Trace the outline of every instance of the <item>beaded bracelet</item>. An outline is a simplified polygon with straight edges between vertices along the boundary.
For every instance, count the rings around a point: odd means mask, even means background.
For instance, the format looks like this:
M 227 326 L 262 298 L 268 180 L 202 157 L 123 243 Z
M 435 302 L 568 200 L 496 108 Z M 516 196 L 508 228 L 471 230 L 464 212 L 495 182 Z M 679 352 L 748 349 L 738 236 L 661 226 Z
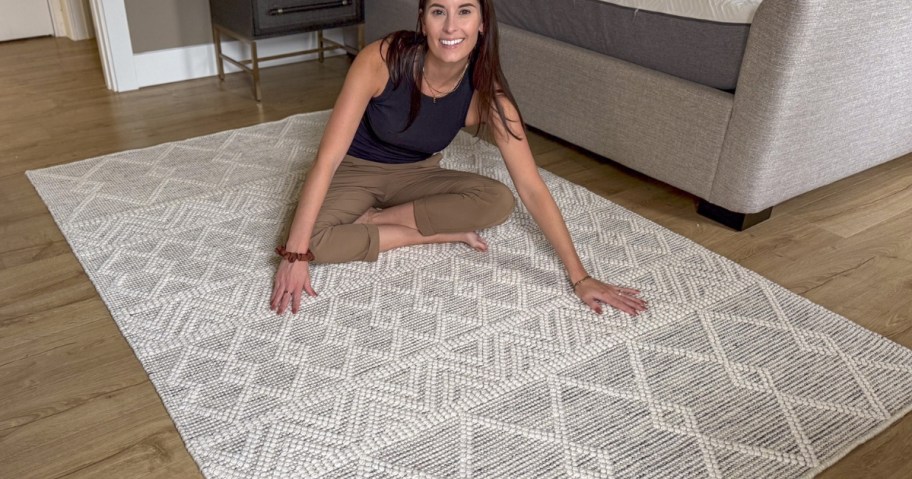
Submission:
M 592 279 L 590 275 L 587 275 L 585 276 L 576 282 L 572 284 L 572 289 L 575 291 L 578 285 L 582 283 L 584 281 L 588 279 Z
M 313 253 L 309 250 L 304 253 L 299 253 L 291 252 L 287 251 L 284 245 L 276 247 L 275 252 L 280 256 L 290 263 L 293 263 L 297 261 L 313 261 L 314 257 Z

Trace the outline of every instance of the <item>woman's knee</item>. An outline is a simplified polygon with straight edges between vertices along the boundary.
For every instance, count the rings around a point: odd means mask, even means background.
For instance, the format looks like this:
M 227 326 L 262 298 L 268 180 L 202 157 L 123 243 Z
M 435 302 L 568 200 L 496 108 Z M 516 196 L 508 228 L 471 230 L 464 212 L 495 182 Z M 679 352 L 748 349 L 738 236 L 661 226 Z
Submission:
M 422 198 L 414 201 L 415 221 L 420 233 L 426 236 L 441 233 L 451 233 L 485 229 L 503 223 L 511 214 L 515 206 L 515 201 L 511 190 L 503 184 L 492 179 L 482 179 L 474 178 L 472 183 L 457 191 Z
M 327 228 L 319 228 L 315 226 L 314 231 L 309 242 L 309 249 L 314 255 L 314 263 L 322 263 L 326 256 L 326 247 L 328 243 L 326 240 L 327 232 Z
M 477 211 L 479 212 L 479 220 L 483 224 L 482 228 L 490 227 L 504 222 L 512 213 L 515 207 L 515 199 L 512 192 L 507 186 L 500 182 L 492 180 L 490 184 L 483 187 L 479 194 L 479 201 L 481 204 Z
M 314 252 L 314 263 L 344 263 L 354 261 L 376 261 L 379 254 L 379 239 L 378 228 L 374 225 L 352 224 L 315 228 L 310 240 L 310 251 Z

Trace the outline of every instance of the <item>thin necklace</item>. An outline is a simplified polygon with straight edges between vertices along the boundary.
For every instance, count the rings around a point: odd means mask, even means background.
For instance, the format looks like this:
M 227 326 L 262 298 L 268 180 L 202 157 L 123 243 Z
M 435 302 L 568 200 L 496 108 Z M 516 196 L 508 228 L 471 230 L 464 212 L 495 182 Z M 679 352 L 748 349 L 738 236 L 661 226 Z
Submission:
M 453 92 L 460 86 L 461 82 L 464 77 L 468 67 L 469 62 L 467 62 L 458 80 L 452 89 L 446 92 L 443 92 L 433 87 L 429 82 L 425 74 L 425 69 L 426 68 L 422 67 L 422 77 L 425 83 L 433 93 L 432 95 L 433 101 L 436 105 L 438 99 L 446 96 Z

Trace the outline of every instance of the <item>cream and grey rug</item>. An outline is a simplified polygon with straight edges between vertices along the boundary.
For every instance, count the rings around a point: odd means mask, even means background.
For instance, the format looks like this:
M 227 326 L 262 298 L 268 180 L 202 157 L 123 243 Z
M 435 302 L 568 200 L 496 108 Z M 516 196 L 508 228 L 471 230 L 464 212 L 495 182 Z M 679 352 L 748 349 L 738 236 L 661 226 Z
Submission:
M 907 412 L 912 404 L 912 352 L 802 298 L 748 270 L 554 175 L 543 173 L 567 219 L 582 256 L 593 275 L 644 290 L 652 311 L 635 319 L 618 313 L 594 315 L 572 295 L 560 265 L 527 212 L 519 208 L 506 224 L 484 232 L 492 247 L 484 254 L 456 244 L 413 247 L 381 255 L 377 263 L 313 267 L 318 298 L 307 301 L 299 314 L 276 317 L 267 307 L 277 257 L 271 251 L 284 235 L 305 169 L 315 153 L 328 112 L 322 112 L 28 173 L 154 384 L 194 458 L 207 478 L 290 477 L 800 477 L 814 474 Z M 511 184 L 496 149 L 462 134 L 445 153 L 447 167 L 476 171 Z

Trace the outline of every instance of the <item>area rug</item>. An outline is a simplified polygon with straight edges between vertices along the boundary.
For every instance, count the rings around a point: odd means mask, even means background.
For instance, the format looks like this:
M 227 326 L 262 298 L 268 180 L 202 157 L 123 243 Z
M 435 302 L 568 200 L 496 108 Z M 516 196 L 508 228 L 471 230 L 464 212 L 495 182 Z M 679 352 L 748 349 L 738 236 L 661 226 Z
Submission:
M 527 211 L 520 206 L 505 224 L 482 232 L 492 247 L 484 254 L 460 245 L 416 246 L 382 254 L 378 262 L 312 267 L 318 298 L 307 300 L 298 314 L 278 317 L 267 308 L 277 259 L 272 249 L 283 239 L 305 171 L 316 152 L 328 111 L 250 127 L 27 173 L 154 384 L 192 456 L 206 478 L 293 477 L 801 477 L 815 474 L 907 412 L 912 404 L 912 352 L 574 184 L 542 171 L 564 214 L 585 264 L 594 276 L 642 290 L 652 309 L 636 318 L 618 312 L 592 313 L 572 294 L 562 268 Z M 496 148 L 462 133 L 445 152 L 445 167 L 478 172 L 512 184 Z

